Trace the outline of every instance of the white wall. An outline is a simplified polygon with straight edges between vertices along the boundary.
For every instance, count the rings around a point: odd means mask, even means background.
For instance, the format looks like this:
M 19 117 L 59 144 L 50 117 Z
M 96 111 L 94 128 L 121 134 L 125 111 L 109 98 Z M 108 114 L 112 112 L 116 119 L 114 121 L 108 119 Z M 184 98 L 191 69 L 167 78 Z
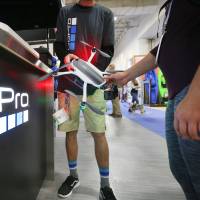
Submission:
M 130 67 L 133 61 L 133 57 L 137 55 L 146 55 L 149 51 L 151 48 L 151 41 L 148 39 L 144 39 L 140 37 L 141 31 L 141 30 L 130 29 L 122 39 L 115 49 L 115 55 L 112 62 L 115 63 L 117 69 L 125 69 Z
M 133 63 L 133 60 L 134 56 L 139 55 L 146 55 L 149 51 L 151 47 L 150 42 L 150 40 L 146 39 L 141 39 L 139 38 L 135 40 L 131 41 L 131 38 L 132 37 L 128 37 L 126 38 L 130 38 L 130 40 L 125 43 L 124 44 L 128 45 L 123 48 L 119 47 L 120 49 L 119 53 L 114 57 L 112 62 L 115 63 L 116 67 L 116 69 L 126 69 L 130 67 Z
M 134 28 L 129 30 L 124 36 L 121 40 L 120 43 L 117 44 L 115 48 L 115 54 L 112 61 L 116 66 L 116 70 L 117 69 L 123 70 L 128 68 L 133 64 L 133 60 L 134 56 L 141 55 L 145 55 L 158 43 L 158 39 L 156 39 L 156 37 L 158 26 L 158 12 L 161 5 L 162 3 L 163 5 L 163 0 L 160 0 L 160 2 L 156 12 L 154 14 L 144 17 L 140 24 L 138 28 Z M 163 15 L 162 13 L 161 18 L 161 20 Z

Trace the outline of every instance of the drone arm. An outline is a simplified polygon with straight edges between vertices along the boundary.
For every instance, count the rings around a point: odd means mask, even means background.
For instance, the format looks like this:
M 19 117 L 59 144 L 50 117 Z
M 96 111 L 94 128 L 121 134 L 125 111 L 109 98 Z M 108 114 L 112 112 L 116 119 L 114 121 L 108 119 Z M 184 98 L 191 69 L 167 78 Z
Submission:
M 112 74 L 106 71 L 104 71 L 103 73 L 102 71 L 102 76 L 108 76 Z
M 52 76 L 56 76 L 55 77 L 66 75 L 74 74 L 74 72 L 73 71 L 70 71 L 66 72 L 59 72 L 56 74 Z
M 89 63 L 91 63 L 91 62 L 94 57 L 96 53 L 96 50 L 94 48 L 91 50 L 91 54 L 88 60 Z

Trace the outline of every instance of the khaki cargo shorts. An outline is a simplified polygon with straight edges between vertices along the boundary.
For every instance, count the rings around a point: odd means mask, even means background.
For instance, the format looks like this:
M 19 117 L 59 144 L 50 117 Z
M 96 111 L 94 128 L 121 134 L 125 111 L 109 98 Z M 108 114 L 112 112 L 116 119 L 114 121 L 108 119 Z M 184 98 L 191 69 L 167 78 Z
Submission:
M 69 120 L 63 123 L 58 126 L 58 130 L 64 132 L 69 132 L 78 130 L 79 126 L 80 116 L 80 102 L 76 97 L 69 94 L 65 95 L 69 119 Z M 99 133 L 104 133 L 105 131 L 105 115 L 99 115 L 90 110 L 87 106 L 83 111 L 83 113 L 85 124 L 86 129 L 88 132 Z M 87 97 L 87 102 L 104 112 L 106 111 L 106 102 L 104 99 L 104 95 L 102 90 L 98 89 L 97 89 L 94 94 Z M 82 99 L 82 96 L 79 96 L 79 99 Z

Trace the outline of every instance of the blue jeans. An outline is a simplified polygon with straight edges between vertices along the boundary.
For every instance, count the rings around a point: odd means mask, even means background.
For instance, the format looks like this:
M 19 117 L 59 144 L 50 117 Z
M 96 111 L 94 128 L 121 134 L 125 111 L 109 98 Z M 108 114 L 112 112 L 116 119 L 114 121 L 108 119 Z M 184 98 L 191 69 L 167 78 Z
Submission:
M 132 96 L 132 103 L 134 103 L 139 104 L 138 95 L 138 93 L 133 93 Z
M 187 200 L 200 200 L 200 142 L 188 140 L 183 139 L 177 135 L 173 125 L 174 117 L 174 113 L 178 104 L 180 103 L 187 93 L 188 87 L 184 88 L 175 98 L 169 101 L 168 106 L 166 113 L 166 137 L 168 148 L 169 159 L 170 167 L 172 173 L 181 186 L 185 194 Z

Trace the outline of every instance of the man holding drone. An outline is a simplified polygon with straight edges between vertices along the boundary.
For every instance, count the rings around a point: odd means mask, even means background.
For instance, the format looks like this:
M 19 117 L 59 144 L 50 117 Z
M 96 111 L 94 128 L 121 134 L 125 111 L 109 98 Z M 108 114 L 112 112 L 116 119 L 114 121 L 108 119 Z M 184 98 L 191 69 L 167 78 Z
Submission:
M 91 62 L 95 66 L 102 71 L 104 71 L 110 62 L 114 52 L 114 21 L 112 12 L 108 9 L 95 3 L 95 0 L 80 0 L 77 4 L 63 7 L 60 11 L 57 22 L 57 27 L 55 47 L 55 51 L 61 62 L 65 59 L 65 63 L 69 63 L 73 59 L 80 58 L 86 61 L 90 58 L 91 53 L 95 46 L 97 52 Z M 77 169 L 77 157 L 78 153 L 77 134 L 79 126 L 79 117 L 80 109 L 79 100 L 70 94 L 66 95 L 65 91 L 70 91 L 77 95 L 82 95 L 83 91 L 83 81 L 75 76 L 71 75 L 69 76 L 64 76 L 59 78 L 58 89 L 58 99 L 60 108 L 67 108 L 70 120 L 59 125 L 59 130 L 66 132 L 66 150 L 70 174 L 58 190 L 58 196 L 64 198 L 69 197 L 72 193 L 73 189 L 77 188 L 80 184 Z M 105 135 L 105 115 L 99 115 L 87 108 L 82 112 L 84 113 L 85 123 L 87 131 L 91 133 L 94 139 L 95 149 L 95 153 L 99 169 L 101 181 L 99 200 L 116 200 L 109 183 L 109 151 L 107 141 Z M 103 112 L 105 112 L 106 108 L 103 92 L 89 84 L 87 88 L 88 100 L 89 103 Z M 106 58 L 102 51 L 110 55 L 110 59 Z M 68 104 L 66 106 L 66 96 L 68 96 Z

